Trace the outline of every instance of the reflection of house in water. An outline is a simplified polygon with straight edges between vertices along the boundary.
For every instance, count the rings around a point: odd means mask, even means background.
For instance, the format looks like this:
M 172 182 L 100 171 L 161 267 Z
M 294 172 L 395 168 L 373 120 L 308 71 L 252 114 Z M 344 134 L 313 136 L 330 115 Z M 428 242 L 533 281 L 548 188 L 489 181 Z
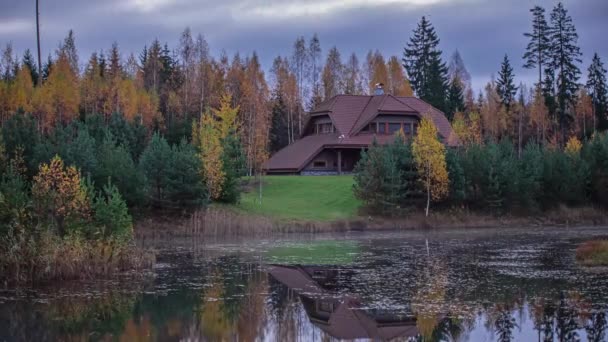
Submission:
M 362 309 L 363 305 L 357 296 L 332 292 L 325 285 L 337 276 L 337 271 L 326 267 L 308 266 L 272 266 L 269 271 L 270 275 L 278 281 L 297 293 L 312 323 L 333 337 L 340 339 L 350 339 L 367 338 L 377 340 L 388 340 L 399 338 L 415 337 L 419 335 L 415 317 L 406 317 L 393 314 Z

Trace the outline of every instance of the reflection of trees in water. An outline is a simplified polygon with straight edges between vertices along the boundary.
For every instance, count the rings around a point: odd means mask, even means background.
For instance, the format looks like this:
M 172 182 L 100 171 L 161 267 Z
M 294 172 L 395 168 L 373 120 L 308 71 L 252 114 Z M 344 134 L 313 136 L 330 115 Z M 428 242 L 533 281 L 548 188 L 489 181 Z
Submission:
M 577 341 L 581 340 L 580 332 L 583 328 L 587 335 L 587 341 L 604 341 L 606 335 L 607 325 L 605 307 L 598 310 L 592 309 L 590 303 L 584 299 L 577 293 L 567 293 L 563 292 L 558 299 L 552 300 L 547 299 L 534 301 L 531 306 L 531 315 L 534 321 L 534 327 L 538 334 L 538 341 Z
M 122 292 L 108 292 L 100 294 L 90 294 L 78 296 L 67 296 L 51 300 L 47 303 L 27 303 L 19 301 L 8 304 L 4 303 L 0 311 L 0 340 L 39 341 L 53 341 L 57 340 L 68 341 L 95 340 L 104 338 L 108 336 L 119 336 L 125 329 L 132 315 L 134 305 L 137 299 L 135 294 Z M 6 319 L 8 325 L 3 324 Z
M 510 342 L 513 338 L 513 331 L 517 326 L 515 318 L 511 314 L 510 310 L 506 309 L 499 313 L 498 317 L 495 321 L 494 325 L 497 338 L 498 342 Z
M 585 329 L 587 334 L 588 341 L 593 342 L 599 342 L 604 341 L 606 336 L 607 322 L 606 312 L 593 312 L 588 320 L 585 325 Z

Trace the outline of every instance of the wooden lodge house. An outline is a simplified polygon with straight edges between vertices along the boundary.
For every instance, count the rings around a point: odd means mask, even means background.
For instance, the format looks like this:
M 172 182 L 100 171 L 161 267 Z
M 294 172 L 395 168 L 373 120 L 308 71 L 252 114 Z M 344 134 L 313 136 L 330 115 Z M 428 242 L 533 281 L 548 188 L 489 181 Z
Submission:
M 338 95 L 323 102 L 311 112 L 300 139 L 277 152 L 265 163 L 265 169 L 268 174 L 326 175 L 352 172 L 360 157 L 361 150 L 369 147 L 375 139 L 380 145 L 393 142 L 395 133 L 402 129 L 406 137 L 411 138 L 416 132 L 420 119 L 427 117 L 436 125 L 442 142 L 449 146 L 457 146 L 458 140 L 444 113 L 418 98 L 395 96 L 383 93 L 382 84 L 378 84 L 375 95 Z

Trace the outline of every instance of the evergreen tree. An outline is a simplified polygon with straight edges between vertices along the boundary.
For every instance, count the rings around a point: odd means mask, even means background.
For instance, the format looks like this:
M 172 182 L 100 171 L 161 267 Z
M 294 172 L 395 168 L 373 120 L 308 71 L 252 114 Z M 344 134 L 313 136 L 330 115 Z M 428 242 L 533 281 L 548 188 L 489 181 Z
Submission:
M 542 84 L 543 80 L 543 71 L 548 65 L 550 60 L 549 55 L 549 48 L 550 44 L 549 39 L 549 28 L 545 16 L 545 9 L 539 6 L 536 6 L 529 11 L 533 14 L 532 25 L 532 33 L 524 33 L 524 36 L 530 39 L 523 57 L 525 62 L 524 67 L 530 69 L 535 67 L 538 71 L 538 85 Z
M 49 76 L 50 76 L 52 68 L 54 63 L 50 54 L 49 55 L 47 61 L 44 65 L 42 71 L 42 75 L 43 81 L 47 81 Z
M 95 141 L 84 127 L 81 127 L 77 132 L 76 138 L 68 144 L 65 159 L 66 164 L 76 166 L 84 177 L 94 174 L 97 165 L 97 161 L 95 153 L 96 146 Z
M 576 30 L 571 18 L 561 2 L 552 11 L 550 20 L 551 26 L 549 30 L 551 67 L 556 76 L 555 83 L 558 120 L 561 132 L 561 140 L 565 143 L 566 131 L 572 118 L 571 110 L 576 103 L 576 94 L 579 88 L 578 81 L 581 73 L 579 68 L 575 63 L 582 63 L 581 59 L 582 53 L 577 45 L 578 37 Z
M 117 187 L 109 181 L 96 196 L 93 200 L 92 207 L 94 214 L 94 222 L 100 228 L 98 234 L 106 238 L 111 237 L 117 238 L 121 241 L 127 241 L 132 237 L 133 229 L 133 223 L 131 215 L 129 214 L 127 205 L 125 201 L 122 197 Z
M 223 149 L 221 158 L 224 175 L 224 180 L 219 201 L 227 203 L 237 203 L 240 199 L 240 190 L 238 182 L 240 177 L 245 176 L 246 164 L 246 158 L 240 141 L 237 135 L 232 133 L 222 140 Z
M 452 121 L 456 112 L 464 111 L 465 106 L 464 102 L 463 87 L 462 82 L 456 74 L 452 79 L 449 86 L 448 95 L 448 110 L 446 113 L 447 118 Z
M 496 83 L 496 90 L 501 99 L 501 103 L 505 108 L 508 112 L 515 101 L 515 96 L 517 92 L 518 88 L 514 83 L 514 78 L 513 69 L 511 66 L 507 55 L 505 54 L 503 61 L 501 65 L 501 69 L 498 74 L 499 76 Z
M 269 139 L 270 147 L 269 153 L 273 153 L 278 151 L 289 144 L 287 117 L 287 107 L 284 101 L 282 93 L 276 90 L 273 101 L 270 135 Z
M 603 130 L 608 129 L 608 88 L 606 80 L 606 70 L 597 53 L 595 53 L 591 64 L 588 70 L 588 79 L 586 85 L 586 87 L 593 101 L 593 109 L 598 122 L 598 128 Z
M 438 49 L 439 39 L 434 28 L 428 20 L 423 16 L 414 33 L 404 50 L 403 64 L 408 74 L 412 86 L 417 96 L 434 106 L 442 110 L 446 111 L 446 98 L 448 85 L 447 76 L 447 66 L 442 62 L 441 57 L 442 52 Z
M 142 154 L 139 165 L 140 169 L 146 177 L 150 195 L 155 200 L 157 205 L 162 205 L 167 195 L 166 192 L 169 181 L 169 174 L 172 166 L 171 155 L 171 148 L 165 139 L 156 132 Z
M 116 141 L 110 132 L 106 132 L 105 138 L 98 148 L 97 155 L 97 165 L 93 177 L 96 185 L 100 187 L 108 183 L 108 180 L 117 187 L 122 195 L 129 205 L 141 205 L 144 199 L 142 190 L 144 187 L 144 181 L 142 173 L 138 170 L 127 148 L 122 145 L 117 145 Z
M 197 206 L 203 203 L 206 197 L 205 185 L 200 175 L 201 167 L 201 161 L 197 154 L 196 149 L 183 138 L 178 145 L 174 145 L 171 149 L 171 166 L 168 170 L 167 177 L 167 200 L 175 204 L 183 207 L 188 206 Z
M 26 49 L 26 50 L 23 57 L 23 63 L 22 61 L 23 66 L 27 67 L 29 71 L 34 85 L 38 85 L 38 70 L 34 58 L 29 49 Z

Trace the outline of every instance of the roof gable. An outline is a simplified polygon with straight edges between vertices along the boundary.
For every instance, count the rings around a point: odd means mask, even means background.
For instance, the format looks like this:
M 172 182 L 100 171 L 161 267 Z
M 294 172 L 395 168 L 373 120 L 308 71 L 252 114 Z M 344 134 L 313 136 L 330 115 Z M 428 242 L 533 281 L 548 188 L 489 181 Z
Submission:
M 415 109 L 391 95 L 383 95 L 381 96 L 373 96 L 368 105 L 362 113 L 350 132 L 350 136 L 356 134 L 366 125 L 380 114 L 389 112 L 390 113 L 399 113 L 420 115 Z

